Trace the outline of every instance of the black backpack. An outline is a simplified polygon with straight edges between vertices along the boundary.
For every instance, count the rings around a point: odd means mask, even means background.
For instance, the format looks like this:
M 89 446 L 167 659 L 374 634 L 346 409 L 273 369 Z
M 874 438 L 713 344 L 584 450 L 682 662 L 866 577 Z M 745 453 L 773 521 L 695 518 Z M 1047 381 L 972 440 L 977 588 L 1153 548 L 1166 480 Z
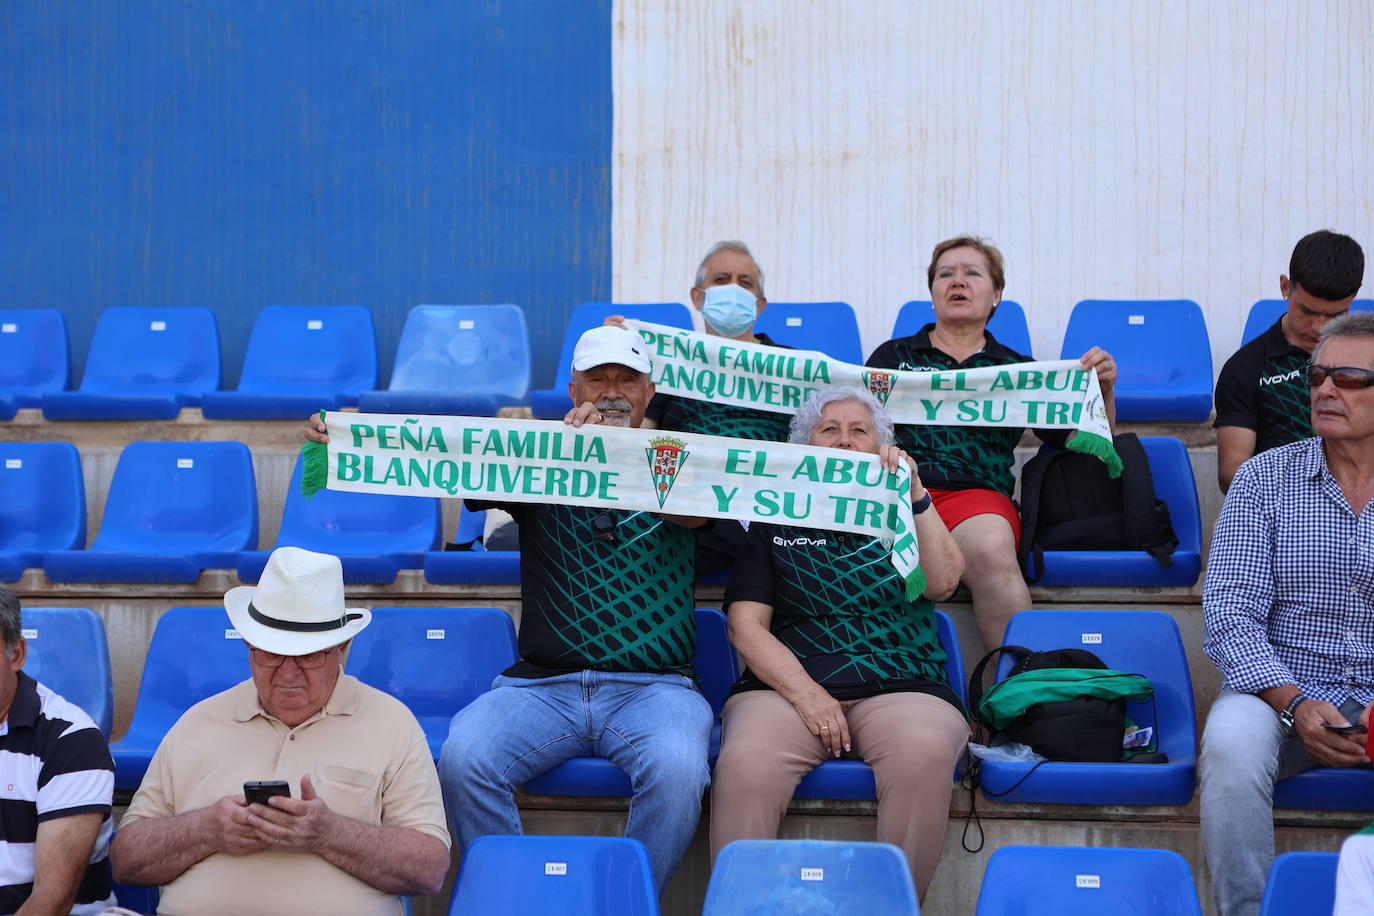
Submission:
M 1080 696 L 1073 699 L 1032 704 L 1018 720 L 998 732 L 1010 741 L 1030 746 L 1039 755 L 1057 761 L 1102 762 L 1120 761 L 1123 756 L 1122 738 L 1125 730 L 1126 706 L 1125 700 Z M 1070 648 L 1036 652 L 1020 646 L 1007 645 L 993 650 L 983 657 L 974 668 L 969 684 L 970 711 L 979 726 L 991 733 L 991 726 L 979 717 L 984 696 L 983 678 L 986 665 L 1001 652 L 1017 658 L 1009 677 L 1031 670 L 1050 668 L 1108 669 L 1098 656 L 1086 649 Z
M 1173 529 L 1167 504 L 1156 497 L 1147 455 L 1135 433 L 1124 433 L 1114 436 L 1114 446 L 1123 463 L 1122 477 L 1112 480 L 1100 458 L 1064 450 L 1044 450 L 1025 462 L 1021 479 L 1021 522 L 1020 561 L 1030 583 L 1038 581 L 1044 573 L 1043 549 L 1144 549 L 1166 569 L 1173 565 L 1171 555 L 1180 543 Z

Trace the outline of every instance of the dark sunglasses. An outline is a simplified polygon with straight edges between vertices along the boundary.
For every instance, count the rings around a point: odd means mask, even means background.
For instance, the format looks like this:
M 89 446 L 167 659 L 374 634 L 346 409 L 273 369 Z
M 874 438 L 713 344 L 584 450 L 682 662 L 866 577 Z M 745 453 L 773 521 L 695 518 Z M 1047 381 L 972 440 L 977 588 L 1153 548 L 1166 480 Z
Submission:
M 1361 389 L 1374 386 L 1374 370 L 1355 367 L 1329 367 L 1310 363 L 1306 368 L 1306 380 L 1309 387 L 1317 388 L 1329 377 L 1335 387 L 1346 389 Z

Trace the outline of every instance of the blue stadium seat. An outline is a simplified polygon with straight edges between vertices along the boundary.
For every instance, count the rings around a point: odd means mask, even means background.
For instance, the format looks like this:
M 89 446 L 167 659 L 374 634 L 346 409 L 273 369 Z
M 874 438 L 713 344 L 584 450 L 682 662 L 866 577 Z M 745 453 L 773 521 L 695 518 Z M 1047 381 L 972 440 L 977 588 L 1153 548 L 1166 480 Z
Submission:
M 569 318 L 560 354 L 553 387 L 549 389 L 536 389 L 531 396 L 531 406 L 534 417 L 542 419 L 562 419 L 573 406 L 566 392 L 571 376 L 571 363 L 576 342 L 585 331 L 602 324 L 607 316 L 618 314 L 641 321 L 690 330 L 694 328 L 692 315 L 687 307 L 679 303 L 628 304 L 623 303 L 584 303 L 577 306 Z
M 1330 916 L 1335 906 L 1336 881 L 1339 852 L 1289 852 L 1278 856 L 1271 865 L 1260 908 L 1260 916 Z
M 1067 326 L 1060 358 L 1074 360 L 1096 345 L 1110 352 L 1117 363 L 1119 375 L 1115 387 L 1116 418 L 1123 421 L 1205 421 L 1211 412 L 1213 383 L 1210 342 L 1202 309 L 1192 300 L 1082 300 L 1075 306 Z
M 1140 438 L 1149 460 L 1156 496 L 1168 505 L 1172 526 L 1180 542 L 1171 558 L 1173 562 L 1167 570 L 1145 550 L 1043 550 L 1043 574 L 1035 583 L 1042 586 L 1104 587 L 1136 587 L 1193 586 L 1201 572 L 1202 536 L 1199 502 L 1193 470 L 1187 449 L 1180 440 L 1166 435 Z M 1034 560 L 1027 558 L 1028 568 Z
M 518 660 L 515 630 L 510 615 L 498 608 L 466 607 L 380 607 L 372 609 L 372 622 L 354 640 L 348 655 L 345 672 L 401 700 L 420 721 L 436 761 L 454 715 L 490 687 L 495 677 Z
M 794 793 L 794 798 L 820 799 L 876 800 L 876 785 L 872 768 L 861 760 L 839 759 L 824 761 L 803 777 Z M 943 612 L 936 610 L 939 640 L 947 655 L 945 671 L 952 688 L 963 702 L 967 703 L 966 692 L 967 678 L 965 674 L 958 640 L 951 618 Z M 955 778 L 960 777 L 960 768 L 956 767 Z
M 66 324 L 62 313 L 55 309 L 36 308 L 32 309 L 0 309 L 0 420 L 12 419 L 19 408 L 38 408 L 45 393 L 65 391 L 70 381 L 70 354 Z
M 113 307 L 102 312 L 93 337 L 79 391 L 46 393 L 42 399 L 42 414 L 49 420 L 126 420 L 175 419 L 183 407 L 199 407 L 203 393 L 218 389 L 221 381 L 220 343 L 215 315 L 208 307 Z
M 121 790 L 136 790 L 162 738 L 182 714 L 197 702 L 225 690 L 251 676 L 247 651 L 241 638 L 231 626 L 222 606 L 206 607 L 175 607 L 166 611 L 158 621 L 146 656 L 133 719 L 125 736 L 110 745 L 115 764 L 115 786 Z
M 709 758 L 714 762 L 719 750 L 720 732 L 719 715 L 739 674 L 738 663 L 734 648 L 729 642 L 725 615 L 715 608 L 698 608 L 696 612 L 697 644 L 693 663 L 697 671 L 703 695 L 711 705 L 716 721 L 712 731 Z M 529 781 L 522 788 L 528 793 L 549 795 L 625 797 L 632 793 L 628 775 L 607 759 L 595 757 L 577 757 L 564 762 Z
M 1020 304 L 1011 300 L 1003 300 L 988 323 L 988 328 L 997 340 L 1014 351 L 1028 356 L 1032 355 L 1030 335 L 1024 310 Z M 893 339 L 916 334 L 922 327 L 935 321 L 933 306 L 930 300 L 913 300 L 904 304 L 894 324 L 892 335 Z
M 1135 913 L 1157 916 L 1201 916 L 1202 910 L 1189 865 L 1178 853 L 1164 850 L 1099 847 L 1013 846 L 999 848 L 988 861 L 979 894 L 976 916 L 1096 916 Z
M 841 842 L 810 840 L 736 840 L 723 847 L 711 873 L 702 916 L 755 916 L 759 914 L 858 914 L 865 916 L 920 916 L 917 895 L 905 855 L 895 846 L 883 843 Z
M 202 399 L 202 413 L 208 419 L 281 419 L 298 420 L 322 409 L 332 410 L 357 404 L 359 393 L 377 387 L 377 348 L 372 314 L 362 306 L 267 306 L 257 315 L 248 344 L 237 391 L 207 392 Z
M 112 880 L 112 890 L 119 906 L 146 916 L 153 916 L 156 912 L 160 899 L 160 886 L 149 886 L 127 885 Z
M 113 698 L 112 671 L 105 628 L 102 619 L 89 609 L 77 607 L 24 607 L 22 611 L 23 635 L 27 644 L 27 658 L 22 670 L 85 711 L 109 739 L 113 722 Z
M 525 404 L 529 393 L 530 351 L 524 314 L 516 305 L 419 305 L 410 310 L 402 331 L 389 386 L 385 391 L 363 391 L 358 398 L 359 409 L 366 412 L 484 416 L 494 416 L 501 408 Z
M 1325 768 L 1319 767 L 1302 772 L 1275 783 L 1272 805 L 1277 808 L 1347 811 L 1374 811 L 1374 771 L 1366 767 L 1348 768 Z
M 1255 302 L 1249 311 L 1241 341 L 1242 345 L 1249 342 L 1272 326 L 1287 310 L 1287 301 L 1283 299 L 1263 299 Z M 1353 311 L 1374 311 L 1374 299 L 1363 298 L 1354 300 L 1351 307 Z
M 241 442 L 133 442 L 122 452 L 108 492 L 101 530 L 89 550 L 50 551 L 43 560 L 45 575 L 52 582 L 195 582 L 205 568 L 233 569 L 239 553 L 258 546 L 258 508 L 251 453 Z
M 302 458 L 298 458 L 289 484 L 275 547 L 295 546 L 340 557 L 345 584 L 388 584 L 394 581 L 400 569 L 419 569 L 426 551 L 436 549 L 441 539 L 441 507 L 437 498 L 321 490 L 308 498 L 301 494 Z M 249 551 L 238 555 L 236 567 L 239 580 L 256 584 L 271 551 Z
M 486 511 L 471 511 L 462 505 L 454 541 L 458 545 L 468 545 L 468 549 L 429 552 L 425 555 L 423 565 L 426 581 L 435 584 L 463 584 L 467 585 L 516 584 L 520 583 L 520 554 L 518 550 L 505 550 L 489 551 L 480 540 L 485 529 Z
M 755 331 L 765 333 L 776 342 L 793 348 L 819 351 L 845 363 L 860 365 L 865 361 L 858 324 L 853 308 L 846 302 L 822 302 L 786 303 L 770 301 L 755 324 Z
M 659 910 L 646 850 L 637 840 L 621 837 L 554 836 L 490 836 L 479 837 L 464 852 L 447 913 L 451 916 L 469 916 L 480 913 L 495 916 L 657 916 Z
M 1149 610 L 1058 610 L 1032 609 L 1013 615 L 1002 643 L 1038 650 L 1079 647 L 1095 652 L 1109 667 L 1147 677 L 1154 685 L 1154 701 L 1127 704 L 1126 716 L 1139 727 L 1153 726 L 1159 750 L 1167 755 L 1168 763 L 1123 763 L 1043 762 L 1031 772 L 1032 764 L 981 762 L 982 790 L 991 801 L 1099 805 L 1186 805 L 1193 796 L 1197 760 L 1196 714 L 1187 657 L 1177 625 L 1165 612 Z M 1013 660 L 1003 656 L 997 672 L 999 681 L 1008 675 Z
M 79 454 L 76 448 L 68 443 L 0 443 L 0 581 L 13 582 L 21 578 L 26 568 L 41 567 L 46 553 L 55 550 L 78 550 L 84 547 L 86 538 L 86 509 L 83 478 Z

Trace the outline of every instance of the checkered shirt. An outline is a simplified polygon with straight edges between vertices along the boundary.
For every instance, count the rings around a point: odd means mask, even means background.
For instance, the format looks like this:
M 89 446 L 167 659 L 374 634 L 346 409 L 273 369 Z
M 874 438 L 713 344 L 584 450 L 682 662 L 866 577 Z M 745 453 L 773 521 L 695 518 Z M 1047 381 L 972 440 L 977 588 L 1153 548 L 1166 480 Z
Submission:
M 1226 497 L 1213 538 L 1204 591 L 1205 651 L 1222 672 L 1225 686 L 1248 694 L 1293 682 L 1307 695 L 1338 705 L 1351 697 L 1366 705 L 1374 698 L 1374 500 L 1356 516 L 1327 465 L 1321 439 L 1314 437 L 1268 451 L 1249 459 L 1238 471 Z

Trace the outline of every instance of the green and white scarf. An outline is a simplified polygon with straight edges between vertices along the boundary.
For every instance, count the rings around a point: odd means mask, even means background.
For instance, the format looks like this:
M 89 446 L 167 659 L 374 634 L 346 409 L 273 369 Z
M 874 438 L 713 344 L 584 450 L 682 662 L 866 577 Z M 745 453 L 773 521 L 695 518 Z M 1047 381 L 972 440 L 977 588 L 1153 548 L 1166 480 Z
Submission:
M 355 492 L 570 505 L 661 512 L 670 515 L 762 521 L 849 532 L 889 540 L 893 565 L 905 581 L 907 597 L 914 600 L 925 590 L 911 508 L 910 473 L 904 466 L 896 474 L 883 471 L 876 455 L 807 446 L 597 425 L 574 428 L 561 422 L 458 417 L 336 413 L 324 417 L 330 442 L 306 444 L 301 488 L 307 497 L 322 488 Z
M 872 391 L 897 424 L 1062 429 L 1077 430 L 1067 448 L 1103 459 L 1114 478 L 1121 473 L 1096 372 L 1082 369 L 1077 360 L 1044 361 L 974 369 L 924 372 L 879 369 L 847 364 L 816 351 L 782 349 L 632 320 L 625 323 L 645 339 L 653 363 L 652 378 L 660 393 L 794 415 L 815 393 L 833 386 L 851 386 Z

